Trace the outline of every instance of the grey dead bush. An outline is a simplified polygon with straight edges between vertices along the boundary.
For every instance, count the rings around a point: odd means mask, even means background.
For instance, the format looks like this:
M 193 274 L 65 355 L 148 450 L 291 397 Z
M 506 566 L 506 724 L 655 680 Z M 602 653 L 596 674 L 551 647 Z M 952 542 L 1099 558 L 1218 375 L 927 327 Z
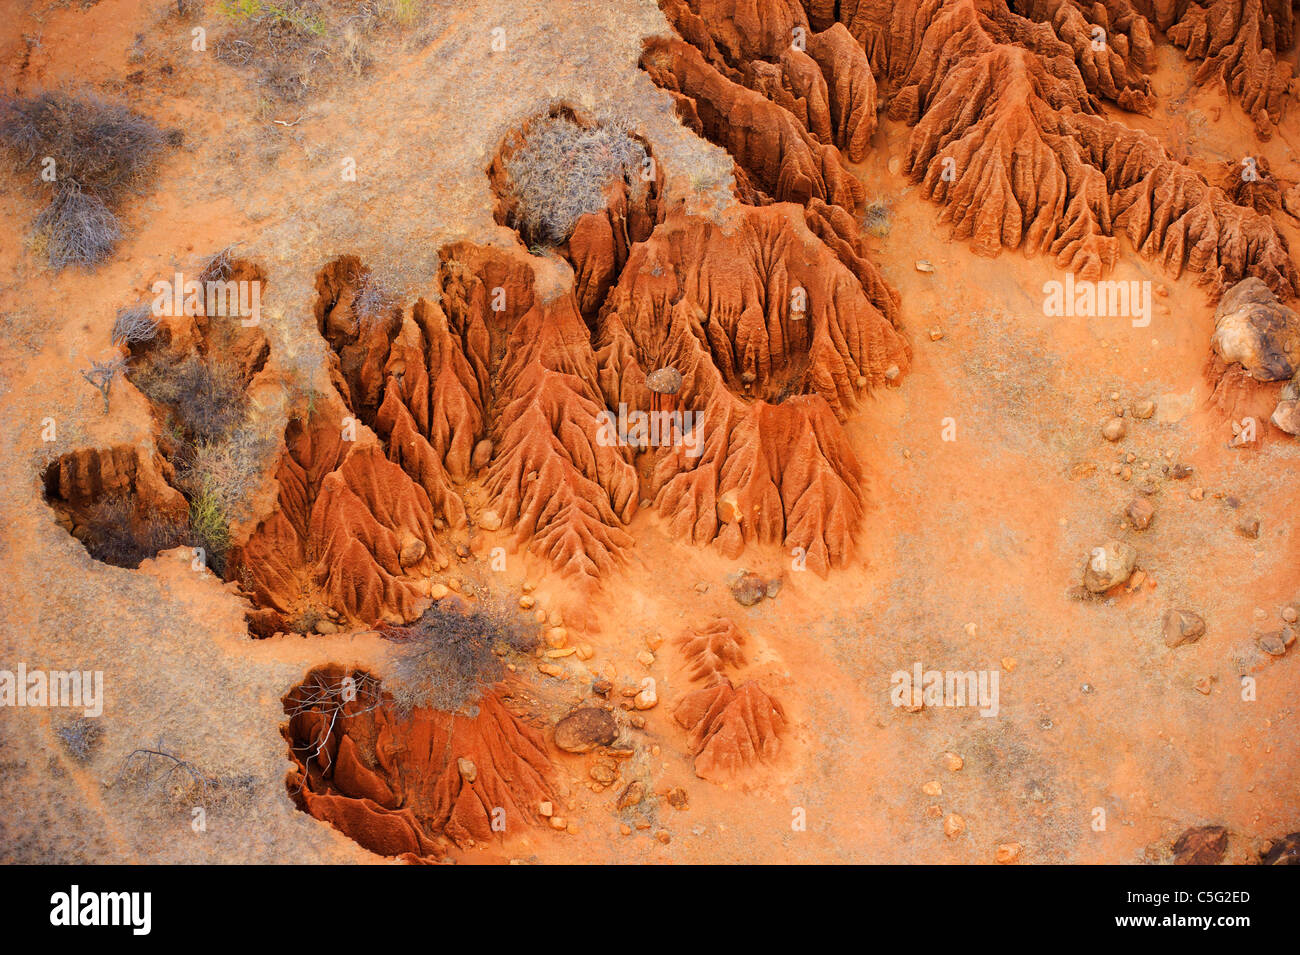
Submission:
M 505 665 L 502 658 L 510 653 L 528 653 L 537 646 L 537 628 L 521 621 L 516 613 L 503 606 L 477 605 L 465 611 L 446 602 L 437 602 L 414 623 L 403 627 L 387 627 L 380 631 L 403 646 L 385 683 L 400 711 L 407 712 L 417 708 L 430 708 L 451 712 L 458 711 L 480 698 L 485 690 L 505 677 Z
M 34 223 L 37 248 L 43 251 L 51 267 L 57 270 L 68 266 L 91 267 L 111 255 L 122 235 L 119 219 L 96 195 L 84 191 L 74 182 L 66 182 L 57 189 L 51 202 L 38 216 Z
M 505 188 L 513 205 L 515 220 L 511 222 L 529 246 L 560 245 L 567 241 L 581 216 L 606 208 L 605 189 L 621 178 L 637 197 L 649 185 L 640 177 L 648 155 L 643 144 L 634 137 L 628 124 L 614 117 L 586 127 L 563 113 L 541 119 L 529 126 L 520 145 L 504 158 Z

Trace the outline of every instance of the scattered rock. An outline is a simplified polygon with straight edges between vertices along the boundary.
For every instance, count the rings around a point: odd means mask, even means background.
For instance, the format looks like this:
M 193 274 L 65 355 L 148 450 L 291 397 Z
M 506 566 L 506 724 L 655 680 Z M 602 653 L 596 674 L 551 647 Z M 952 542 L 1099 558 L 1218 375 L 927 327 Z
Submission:
M 673 787 L 667 794 L 667 800 L 670 806 L 678 810 L 686 810 L 688 807 L 688 796 L 684 788 L 680 787 Z
M 560 720 L 555 727 L 554 740 L 557 747 L 569 753 L 585 753 L 599 746 L 607 745 L 613 742 L 617 735 L 617 727 L 613 715 L 606 710 L 595 707 L 583 707 L 573 711 Z
M 743 606 L 753 606 L 766 595 L 767 584 L 759 575 L 742 569 L 726 577 L 726 582 L 734 598 Z
M 950 751 L 945 751 L 942 755 L 943 760 L 946 767 L 949 771 L 954 772 L 960 771 L 964 765 L 964 761 L 960 755 Z
M 931 341 L 938 341 L 944 338 L 944 331 L 937 328 L 929 329 L 929 337 Z
M 1183 480 L 1191 476 L 1194 470 L 1191 466 L 1181 463 L 1175 463 L 1170 470 L 1170 477 L 1176 480 Z
M 647 669 L 651 667 L 655 661 L 655 655 L 647 650 L 640 650 L 636 656 L 637 662 Z
M 494 448 L 491 440 L 485 438 L 476 443 L 471 454 L 471 467 L 476 471 L 483 469 L 490 463 Z
M 1116 442 L 1122 439 L 1127 434 L 1127 423 L 1122 417 L 1112 417 L 1102 426 L 1102 435 L 1107 441 Z
M 535 605 L 536 601 L 534 597 L 530 595 L 523 595 L 518 602 L 518 606 L 522 609 L 532 609 Z
M 616 804 L 618 810 L 624 810 L 637 805 L 645 798 L 645 784 L 640 780 L 633 780 L 623 791 Z
M 1295 623 L 1300 617 L 1300 609 L 1295 606 L 1287 606 L 1282 609 L 1281 614 L 1283 621 L 1290 623 Z
M 1132 411 L 1134 417 L 1143 420 L 1149 419 L 1154 415 L 1156 408 L 1155 402 L 1149 399 L 1144 399 L 1134 403 Z
M 552 627 L 547 630 L 544 637 L 545 642 L 547 646 L 553 649 L 559 649 L 564 648 L 567 644 L 567 630 L 563 627 Z
M 1227 849 L 1228 834 L 1226 828 L 1218 825 L 1187 829 L 1173 844 L 1174 863 L 1180 865 L 1217 865 L 1222 861 Z
M 1192 612 L 1183 610 L 1169 609 L 1164 616 L 1163 629 L 1164 641 L 1167 647 L 1173 648 L 1186 643 L 1196 642 L 1205 632 L 1205 624 L 1203 618 Z
M 935 272 L 934 266 L 927 260 L 922 259 L 915 262 L 915 267 L 918 272 L 927 273 L 927 274 Z
M 951 838 L 960 835 L 965 829 L 965 823 L 963 818 L 956 814 L 950 814 L 945 818 L 943 826 L 945 834 Z
M 768 581 L 765 591 L 765 594 L 768 599 L 774 599 L 779 593 L 784 582 L 778 577 Z
M 334 634 L 339 632 L 338 626 L 329 620 L 322 620 L 315 624 L 315 633 L 322 634 Z
M 1262 865 L 1300 865 L 1300 831 L 1286 835 L 1271 846 L 1262 856 Z
M 646 678 L 642 683 L 642 689 L 634 696 L 633 701 L 635 708 L 639 710 L 645 710 L 650 709 L 658 704 L 655 681 L 651 678 Z
M 679 391 L 683 383 L 683 378 L 680 372 L 673 366 L 668 366 L 648 373 L 645 380 L 646 386 L 650 391 L 661 394 L 674 395 Z
M 1150 501 L 1144 498 L 1134 498 L 1126 508 L 1125 514 L 1129 521 L 1135 529 L 1144 530 L 1149 527 L 1154 515 L 1154 508 Z
M 743 512 L 739 500 L 738 492 L 734 489 L 722 493 L 717 499 L 716 508 L 718 519 L 726 524 L 737 524 L 743 520 Z
M 1023 848 L 1020 843 L 1007 843 L 998 845 L 995 852 L 996 863 L 1005 865 L 1017 863 L 1022 853 Z
M 417 564 L 424 556 L 426 552 L 426 545 L 421 539 L 411 539 L 405 543 L 399 554 L 399 562 L 402 568 L 408 568 Z
M 599 784 L 606 786 L 614 782 L 617 777 L 617 766 L 610 760 L 598 760 L 589 770 L 589 776 Z
M 1262 650 L 1272 656 L 1284 656 L 1287 646 L 1283 633 L 1279 631 L 1271 631 L 1257 636 L 1257 643 Z
M 1293 378 L 1300 367 L 1300 315 L 1278 302 L 1277 298 L 1262 280 L 1253 276 L 1241 280 L 1224 294 L 1215 313 L 1215 331 L 1211 342 L 1213 350 L 1226 362 L 1240 364 L 1250 376 L 1258 381 L 1279 381 Z
M 435 601 L 445 599 L 451 592 L 450 588 L 446 585 L 441 583 L 435 583 L 430 587 L 429 596 Z
M 1237 524 L 1237 532 L 1247 539 L 1258 539 L 1260 534 L 1261 522 L 1258 517 L 1243 517 Z
M 1100 547 L 1094 548 L 1088 559 L 1083 576 L 1083 585 L 1091 593 L 1100 594 L 1125 581 L 1131 576 L 1136 562 L 1137 554 L 1136 549 L 1123 541 L 1111 540 Z
M 926 796 L 937 797 L 942 795 L 942 789 L 941 784 L 937 781 L 929 781 L 922 786 L 922 791 Z
M 478 526 L 487 531 L 497 531 L 502 525 L 502 517 L 496 510 L 485 510 L 479 515 Z
M 1284 432 L 1291 435 L 1300 435 L 1300 401 L 1294 400 L 1282 400 L 1278 404 L 1270 418 L 1271 423 Z
M 475 763 L 469 759 L 462 757 L 457 760 L 458 772 L 467 783 L 473 783 L 477 778 L 477 769 Z
M 1213 685 L 1216 681 L 1216 677 L 1212 675 L 1201 676 L 1192 686 L 1200 693 L 1207 696 L 1211 694 Z

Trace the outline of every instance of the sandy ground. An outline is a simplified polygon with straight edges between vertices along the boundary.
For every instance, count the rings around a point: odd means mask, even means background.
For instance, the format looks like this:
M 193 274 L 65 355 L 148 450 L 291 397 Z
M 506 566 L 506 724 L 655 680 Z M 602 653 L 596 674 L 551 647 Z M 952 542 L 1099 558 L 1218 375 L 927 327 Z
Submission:
M 577 835 L 534 830 L 455 856 L 461 861 L 609 862 L 990 862 L 999 843 L 1021 842 L 1025 863 L 1159 861 L 1187 826 L 1221 824 L 1231 831 L 1228 861 L 1250 861 L 1262 841 L 1300 829 L 1297 661 L 1260 654 L 1253 635 L 1280 626 L 1280 607 L 1300 599 L 1300 444 L 1271 438 L 1237 450 L 1203 373 L 1214 311 L 1190 276 L 1173 279 L 1123 245 L 1115 279 L 1149 280 L 1167 290 L 1146 329 L 1115 319 L 1045 318 L 1041 285 L 1060 276 L 1049 261 L 1007 252 L 990 261 L 949 239 L 939 211 L 887 167 L 905 148 L 907 129 L 885 121 L 858 176 L 892 207 L 890 234 L 874 241 L 877 261 L 899 292 L 916 363 L 903 385 L 858 411 L 848 432 L 868 472 L 871 504 L 856 565 L 819 580 L 777 549 L 750 548 L 739 561 L 670 540 L 653 511 L 634 519 L 635 555 L 595 607 L 593 670 L 637 675 L 646 636 L 668 637 L 651 672 L 669 703 L 686 688 L 671 640 L 687 626 L 728 615 L 749 634 L 746 669 L 783 703 L 791 726 L 777 764 L 728 787 L 697 780 L 667 704 L 650 711 L 638 758 L 659 791 L 685 786 L 689 809 L 660 808 L 649 829 L 621 836 L 612 791 L 594 795 L 582 785 L 589 758 L 558 754 Z M 233 243 L 266 268 L 273 361 L 319 383 L 324 350 L 310 315 L 314 273 L 335 254 L 354 253 L 413 296 L 426 287 L 440 246 L 455 239 L 512 243 L 515 235 L 495 224 L 485 167 L 506 132 L 555 98 L 635 116 L 677 193 L 706 208 L 730 169 L 725 155 L 678 125 L 668 101 L 635 66 L 642 36 L 668 30 L 654 4 L 476 3 L 472 9 L 436 4 L 434 42 L 418 52 L 395 44 L 372 77 L 342 82 L 299 105 L 263 107 L 245 76 L 188 48 L 188 25 L 160 20 L 160 4 L 110 0 L 84 8 L 10 1 L 0 44 L 7 93 L 85 82 L 185 132 L 186 146 L 163 163 L 157 188 L 126 206 L 127 241 L 96 272 L 51 274 L 24 244 L 38 204 L 12 175 L 0 179 L 0 302 L 6 331 L 0 343 L 0 665 L 104 670 L 108 691 L 102 744 L 86 764 L 70 759 L 54 735 L 66 711 L 0 708 L 0 857 L 7 861 L 260 862 L 386 862 L 291 805 L 279 697 L 315 664 L 383 665 L 385 645 L 367 635 L 249 640 L 238 598 L 173 552 L 131 571 L 97 563 L 56 524 L 39 488 L 39 467 L 75 447 L 149 443 L 152 423 L 144 397 L 123 386 L 109 415 L 76 371 L 105 352 L 115 310 L 142 297 L 151 282 Z M 1155 76 L 1162 109 L 1142 124 L 1209 162 L 1232 157 L 1224 143 L 1253 143 L 1247 125 L 1217 89 L 1196 90 L 1179 57 L 1165 50 Z M 238 784 L 196 833 L 188 807 L 118 776 L 127 754 L 160 741 L 207 772 Z M 919 661 L 927 668 L 1000 672 L 999 716 L 946 707 L 911 713 L 890 705 L 890 675 Z M 1090 548 L 1114 535 L 1133 541 L 1148 583 L 1116 599 L 1083 603 L 1069 595 Z M 469 574 L 506 597 L 537 580 L 540 606 L 564 606 L 573 596 L 534 557 L 513 553 L 503 574 L 477 560 Z M 1188 481 L 1162 481 L 1150 530 L 1124 531 L 1118 518 L 1144 474 L 1176 460 L 1196 469 Z M 745 610 L 729 596 L 723 577 L 740 566 L 785 579 L 780 595 Z M 1202 613 L 1209 631 L 1199 643 L 1169 650 L 1160 638 L 1160 616 L 1173 605 Z M 1151 397 L 1158 411 L 1115 446 L 1099 435 L 1113 408 Z M 1295 125 L 1258 150 L 1281 178 L 1300 180 Z M 562 714 L 576 688 L 539 686 L 539 705 Z M 1234 530 L 1245 512 L 1263 522 L 1257 541 Z M 488 28 L 506 27 L 507 52 L 490 53 Z M 127 63 L 137 33 L 152 51 L 142 64 Z M 1126 452 L 1135 454 L 1130 482 L 1110 472 Z M 341 180 L 340 161 L 357 158 L 358 182 Z M 1241 675 L 1257 680 L 1256 701 L 1242 701 Z M 962 835 L 945 836 L 944 816 L 964 818 Z M 45 417 L 57 420 L 57 441 L 40 440 Z M 944 767 L 944 751 L 964 758 L 958 773 Z M 1294 249 L 1300 229 L 1277 216 Z M 476 555 L 498 543 L 482 534 Z

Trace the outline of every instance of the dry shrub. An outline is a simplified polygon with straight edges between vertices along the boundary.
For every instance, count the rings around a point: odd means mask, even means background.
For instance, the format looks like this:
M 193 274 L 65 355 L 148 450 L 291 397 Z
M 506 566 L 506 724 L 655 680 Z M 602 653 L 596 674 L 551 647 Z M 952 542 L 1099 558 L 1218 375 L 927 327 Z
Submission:
M 528 127 L 521 144 L 504 158 L 505 187 L 513 207 L 514 219 L 510 224 L 519 231 L 527 245 L 560 245 L 568 240 L 580 216 L 605 209 L 607 203 L 606 190 L 610 184 L 620 179 L 629 186 L 631 196 L 638 196 L 647 186 L 640 176 L 648 155 L 644 145 L 635 137 L 625 122 L 613 117 L 587 127 L 563 113 L 538 120 Z
M 481 698 L 483 691 L 503 679 L 505 671 L 502 657 L 511 652 L 523 653 L 531 651 L 537 644 L 536 628 L 521 622 L 518 616 L 507 608 L 478 605 L 465 612 L 443 601 L 433 604 L 415 623 L 402 627 L 386 627 L 380 632 L 404 645 L 386 683 L 398 706 L 404 712 L 424 707 L 453 712 Z

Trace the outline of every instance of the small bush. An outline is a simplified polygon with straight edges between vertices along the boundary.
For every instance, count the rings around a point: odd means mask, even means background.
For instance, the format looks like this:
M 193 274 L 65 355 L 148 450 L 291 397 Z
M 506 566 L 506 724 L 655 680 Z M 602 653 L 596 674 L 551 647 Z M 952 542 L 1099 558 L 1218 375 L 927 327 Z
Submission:
M 84 191 L 74 182 L 67 182 L 57 189 L 49 206 L 39 214 L 34 223 L 37 248 L 43 251 L 51 267 L 57 270 L 69 266 L 92 267 L 110 256 L 122 236 L 119 220 L 96 195 Z
M 454 712 L 480 698 L 484 690 L 501 680 L 505 672 L 501 657 L 510 652 L 530 652 L 537 644 L 536 632 L 508 609 L 477 606 L 466 614 L 439 602 L 435 604 L 413 624 L 403 627 L 388 627 L 382 631 L 385 635 L 406 645 L 387 683 L 399 708 L 407 712 L 419 706 Z
M 514 204 L 515 226 L 529 246 L 560 245 L 567 241 L 581 215 L 606 209 L 605 189 L 620 178 L 636 191 L 647 188 L 640 175 L 648 153 L 623 122 L 613 119 L 586 129 L 563 113 L 536 121 L 527 130 L 522 143 L 504 159 L 505 187 Z
M 82 541 L 92 558 L 115 566 L 134 569 L 144 560 L 156 556 L 159 552 L 185 543 L 190 531 L 184 522 L 142 508 L 133 493 L 107 496 L 92 506 L 85 518 L 87 533 Z
M 189 519 L 190 527 L 189 540 L 190 546 L 204 548 L 207 566 L 219 575 L 224 575 L 226 559 L 231 541 L 228 518 L 218 499 L 213 495 L 205 491 L 190 498 Z
M 153 315 L 150 304 L 140 304 L 135 306 L 121 309 L 116 316 L 112 332 L 111 340 L 114 345 L 124 344 L 128 346 L 152 341 L 159 333 L 159 324 Z
M 98 720 L 82 716 L 56 729 L 55 734 L 62 743 L 70 756 L 80 762 L 87 762 L 101 739 L 102 731 Z
M 121 105 L 106 102 L 94 96 L 75 96 L 62 92 L 45 92 L 26 98 L 9 101 L 0 106 L 0 143 L 9 149 L 22 165 L 40 168 L 46 157 L 54 158 L 58 183 L 74 182 L 109 201 L 118 198 L 124 190 L 137 186 L 160 156 L 166 144 L 166 135 L 147 119 Z
M 153 402 L 166 406 L 171 412 L 178 429 L 188 443 L 213 442 L 223 439 L 244 422 L 247 412 L 247 399 L 239 371 L 233 363 L 220 360 L 210 361 L 192 354 L 176 362 L 159 354 L 137 366 L 130 374 L 132 382 Z
M 883 238 L 889 235 L 892 225 L 892 219 L 891 204 L 884 199 L 876 198 L 866 204 L 864 211 L 862 225 L 864 230 L 878 238 Z

